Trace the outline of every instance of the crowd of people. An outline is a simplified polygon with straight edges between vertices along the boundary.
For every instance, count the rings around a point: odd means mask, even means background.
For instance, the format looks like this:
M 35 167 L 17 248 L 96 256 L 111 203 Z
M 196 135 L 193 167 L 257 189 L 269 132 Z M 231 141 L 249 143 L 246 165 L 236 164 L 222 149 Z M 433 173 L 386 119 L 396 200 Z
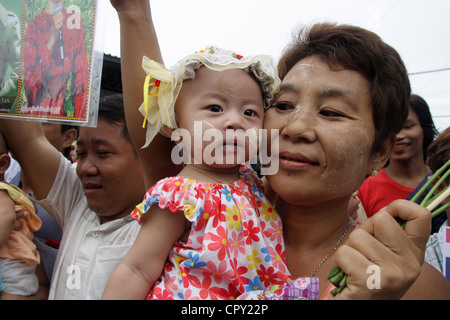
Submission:
M 6 142 L 0 152 L 8 158 L 8 150 L 20 165 L 23 195 L 32 191 L 33 202 L 24 205 L 9 193 L 0 193 L 5 204 L 0 213 L 0 246 L 7 246 L 12 232 L 27 230 L 23 239 L 35 258 L 31 268 L 8 273 L 10 265 L 29 265 L 18 257 L 0 255 L 1 299 L 53 299 L 57 300 L 116 299 L 313 299 L 450 299 L 450 282 L 443 276 L 442 245 L 439 236 L 448 224 L 448 213 L 432 221 L 430 211 L 407 199 L 425 179 L 447 163 L 450 158 L 448 129 L 438 136 L 426 102 L 412 93 L 406 69 L 397 51 L 372 32 L 354 26 L 323 23 L 303 28 L 287 47 L 277 65 L 266 56 L 245 57 L 234 52 L 211 47 L 181 59 L 174 67 L 164 66 L 148 0 L 110 0 L 120 20 L 123 94 L 104 97 L 100 100 L 97 127 L 81 127 L 74 135 L 58 129 L 59 144 L 51 143 L 50 131 L 38 122 L 0 119 L 0 130 Z M 223 163 L 187 154 L 188 163 L 175 164 L 172 160 L 173 150 L 190 150 L 191 141 L 182 132 L 196 136 L 198 123 L 215 132 L 265 130 L 278 133 L 267 144 L 277 144 L 279 169 L 274 175 L 260 176 L 257 166 L 245 165 L 233 156 L 250 145 L 222 140 L 214 146 L 213 158 L 232 159 Z M 338 266 L 346 275 L 346 286 L 336 295 L 328 279 L 329 271 Z M 34 292 L 9 290 L 10 277 L 33 278 Z M 349 215 L 349 205 L 357 190 L 366 219 L 357 221 Z M 368 269 L 380 269 L 379 286 L 375 289 L 367 285 Z M 72 145 L 75 138 L 78 157 L 76 165 L 60 151 Z M 50 231 L 44 236 L 37 236 L 38 228 Z M 211 146 L 202 144 L 203 155 Z M 406 222 L 403 230 L 398 219 Z

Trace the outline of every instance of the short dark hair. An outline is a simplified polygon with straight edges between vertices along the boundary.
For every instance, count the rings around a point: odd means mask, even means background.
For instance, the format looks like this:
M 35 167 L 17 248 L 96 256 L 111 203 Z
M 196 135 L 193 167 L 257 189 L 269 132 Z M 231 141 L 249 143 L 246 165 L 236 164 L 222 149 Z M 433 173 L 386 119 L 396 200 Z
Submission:
M 430 168 L 432 172 L 436 172 L 438 170 L 443 166 L 450 160 L 450 126 L 436 138 L 431 144 L 428 149 L 428 157 L 426 163 Z M 450 184 L 450 176 L 446 180 L 446 184 Z
M 127 127 L 125 119 L 125 112 L 124 107 L 123 94 L 114 94 L 106 96 L 100 98 L 98 114 L 98 117 L 108 120 L 114 124 L 121 125 L 122 127 L 122 136 L 131 142 L 131 139 Z
M 411 107 L 418 117 L 421 126 L 423 130 L 423 147 L 424 161 L 426 161 L 428 148 L 437 136 L 438 132 L 436 128 L 428 105 L 426 101 L 421 97 L 417 95 L 413 94 L 410 100 Z
M 79 131 L 79 126 L 63 124 L 61 126 L 61 133 L 63 133 L 71 129 L 75 129 L 77 132 L 78 135 Z
M 328 23 L 322 23 L 308 27 L 302 28 L 291 44 L 286 48 L 278 64 L 279 75 L 282 80 L 298 61 L 311 56 L 316 56 L 328 64 L 332 70 L 346 69 L 358 72 L 370 83 L 373 120 L 376 133 L 373 152 L 375 153 L 389 136 L 400 132 L 408 116 L 411 91 L 410 83 L 405 65 L 397 51 L 383 41 L 379 36 L 372 32 L 358 27 L 347 25 L 339 25 Z

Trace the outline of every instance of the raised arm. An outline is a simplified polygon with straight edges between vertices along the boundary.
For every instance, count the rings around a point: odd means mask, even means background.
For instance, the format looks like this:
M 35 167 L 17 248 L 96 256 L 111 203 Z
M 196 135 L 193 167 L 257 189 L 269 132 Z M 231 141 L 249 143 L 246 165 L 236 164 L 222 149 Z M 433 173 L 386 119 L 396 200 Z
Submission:
M 0 128 L 11 152 L 20 164 L 23 171 L 27 177 L 34 193 L 37 199 L 42 199 L 46 198 L 53 185 L 55 179 L 60 165 L 61 157 L 60 152 L 49 143 L 44 134 L 41 123 L 32 121 L 26 121 L 10 120 L 0 119 Z
M 142 58 L 146 56 L 158 62 L 163 63 L 159 45 L 152 19 L 149 0 L 110 0 L 118 14 L 120 25 L 122 81 L 127 126 L 134 145 L 138 153 L 144 171 L 146 187 L 150 187 L 160 179 L 178 174 L 181 169 L 173 165 L 170 156 L 173 145 L 169 138 L 158 135 L 148 148 L 141 149 L 145 142 L 145 130 L 142 126 L 144 118 L 138 110 L 143 101 L 143 87 L 146 75 L 142 68 Z

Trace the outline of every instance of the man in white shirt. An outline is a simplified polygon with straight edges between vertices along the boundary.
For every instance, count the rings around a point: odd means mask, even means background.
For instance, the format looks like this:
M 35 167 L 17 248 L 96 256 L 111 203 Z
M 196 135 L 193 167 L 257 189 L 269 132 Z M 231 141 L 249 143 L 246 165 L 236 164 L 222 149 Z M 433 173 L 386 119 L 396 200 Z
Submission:
M 49 295 L 49 299 L 100 299 L 104 288 L 112 272 L 134 242 L 139 229 L 139 224 L 128 217 L 137 204 L 142 201 L 145 191 L 143 175 L 139 160 L 131 142 L 125 123 L 122 95 L 103 98 L 100 103 L 98 124 L 96 128 L 81 127 L 78 142 L 79 161 L 76 170 L 46 139 L 40 123 L 9 120 L 1 120 L 0 127 L 6 138 L 7 142 L 28 178 L 36 198 L 57 220 L 64 232 L 55 266 Z

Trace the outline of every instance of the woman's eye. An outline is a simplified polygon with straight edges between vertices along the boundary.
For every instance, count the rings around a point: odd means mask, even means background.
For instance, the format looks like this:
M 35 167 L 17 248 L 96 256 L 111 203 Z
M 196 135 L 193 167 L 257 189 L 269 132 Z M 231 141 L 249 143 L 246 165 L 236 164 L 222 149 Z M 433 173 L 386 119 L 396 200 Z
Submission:
M 279 110 L 284 111 L 294 108 L 292 106 L 286 103 L 276 103 L 272 106 Z
M 319 112 L 321 113 L 320 114 L 327 117 L 344 117 L 346 116 L 338 112 L 330 110 L 323 110 Z
M 223 110 L 220 106 L 214 105 L 210 105 L 212 106 L 208 106 L 208 110 L 212 112 L 222 112 Z

